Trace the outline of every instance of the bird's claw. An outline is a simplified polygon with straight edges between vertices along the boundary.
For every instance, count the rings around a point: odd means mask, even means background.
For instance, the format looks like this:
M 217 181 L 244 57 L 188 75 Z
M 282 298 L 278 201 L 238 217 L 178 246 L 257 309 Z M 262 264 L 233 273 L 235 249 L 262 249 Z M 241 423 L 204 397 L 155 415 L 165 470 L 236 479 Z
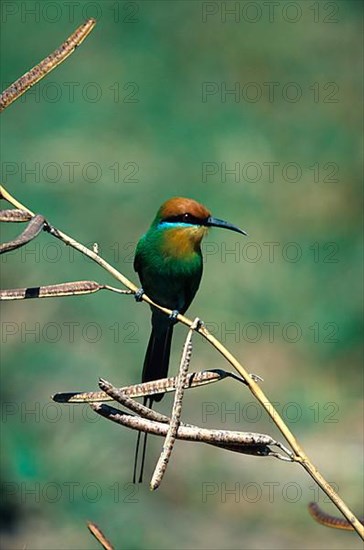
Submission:
M 143 301 L 142 300 L 142 296 L 144 295 L 144 291 L 143 288 L 140 288 L 135 292 L 134 297 L 137 302 Z
M 179 311 L 177 310 L 173 310 L 169 315 L 169 319 L 172 321 L 176 321 L 179 314 Z

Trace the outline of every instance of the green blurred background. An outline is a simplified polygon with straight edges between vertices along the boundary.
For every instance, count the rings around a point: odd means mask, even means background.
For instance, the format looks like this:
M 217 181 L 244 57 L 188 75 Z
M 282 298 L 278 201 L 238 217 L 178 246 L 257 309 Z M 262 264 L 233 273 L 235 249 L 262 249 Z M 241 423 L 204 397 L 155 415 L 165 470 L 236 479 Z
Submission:
M 2 115 L 2 183 L 22 202 L 82 243 L 98 243 L 102 256 L 135 282 L 132 263 L 134 245 L 151 221 L 160 203 L 174 195 L 193 197 L 208 206 L 214 214 L 248 230 L 249 238 L 213 229 L 205 240 L 205 272 L 200 290 L 190 310 L 190 317 L 199 315 L 248 369 L 264 378 L 263 388 L 313 460 L 356 513 L 362 513 L 362 445 L 361 188 L 362 2 L 104 2 L 2 2 L 2 82 L 3 88 L 56 48 L 86 17 L 97 16 L 97 27 L 75 54 Z M 1 446 L 2 516 L 2 547 L 9 549 L 97 549 L 84 524 L 89 519 L 100 525 L 117 548 L 360 548 L 357 535 L 322 528 L 311 520 L 305 505 L 317 499 L 327 511 L 336 512 L 301 469 L 275 460 L 241 456 L 199 445 L 177 443 L 165 480 L 157 493 L 149 492 L 148 482 L 163 441 L 150 440 L 145 484 L 134 489 L 130 484 L 136 434 L 96 417 L 86 408 L 53 405 L 50 396 L 57 391 L 96 389 L 99 375 L 118 385 L 138 382 L 149 333 L 149 309 L 130 298 L 101 293 L 84 297 L 6 303 L 2 307 L 1 386 L 2 410 Z M 12 288 L 86 279 L 115 284 L 108 274 L 45 234 L 23 249 L 1 258 L 2 288 Z M 243 387 L 230 381 L 187 393 L 183 419 L 207 427 L 266 432 L 279 439 L 279 433 Z M 212 348 L 196 337 L 191 369 L 229 368 Z M 176 327 L 171 370 L 175 372 L 185 328 Z M 20 226 L 2 227 L 3 241 L 19 233 Z M 170 396 L 159 405 L 162 412 L 170 411 Z M 223 93 L 234 88 L 239 95 Z

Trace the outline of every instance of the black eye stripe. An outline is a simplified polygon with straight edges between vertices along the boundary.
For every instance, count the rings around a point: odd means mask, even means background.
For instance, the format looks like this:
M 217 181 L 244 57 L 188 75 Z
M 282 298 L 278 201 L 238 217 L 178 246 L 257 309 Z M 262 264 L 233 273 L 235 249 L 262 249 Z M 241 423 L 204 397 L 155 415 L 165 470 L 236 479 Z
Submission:
M 164 222 L 175 223 L 185 223 L 198 225 L 202 225 L 204 221 L 196 217 L 191 214 L 186 213 L 181 215 L 171 216 L 163 219 Z

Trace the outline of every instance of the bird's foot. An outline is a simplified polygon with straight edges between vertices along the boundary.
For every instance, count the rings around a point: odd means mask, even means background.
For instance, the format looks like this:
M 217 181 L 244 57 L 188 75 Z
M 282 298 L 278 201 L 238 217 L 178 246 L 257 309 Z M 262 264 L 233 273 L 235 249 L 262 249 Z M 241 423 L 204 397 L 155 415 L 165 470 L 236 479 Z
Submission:
M 177 318 L 179 314 L 179 311 L 177 310 L 173 310 L 169 315 L 169 319 L 172 321 L 177 321 Z
M 140 288 L 135 292 L 134 297 L 137 302 L 141 302 L 142 300 L 142 296 L 144 295 L 144 291 L 143 288 Z

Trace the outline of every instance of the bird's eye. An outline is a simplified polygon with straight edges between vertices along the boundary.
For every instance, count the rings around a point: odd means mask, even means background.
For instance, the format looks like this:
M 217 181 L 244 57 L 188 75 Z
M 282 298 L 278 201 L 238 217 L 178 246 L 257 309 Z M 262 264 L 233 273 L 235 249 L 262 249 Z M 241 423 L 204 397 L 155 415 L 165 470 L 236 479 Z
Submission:
M 189 221 L 190 217 L 191 216 L 187 213 L 186 212 L 183 216 L 183 220 L 185 221 Z

